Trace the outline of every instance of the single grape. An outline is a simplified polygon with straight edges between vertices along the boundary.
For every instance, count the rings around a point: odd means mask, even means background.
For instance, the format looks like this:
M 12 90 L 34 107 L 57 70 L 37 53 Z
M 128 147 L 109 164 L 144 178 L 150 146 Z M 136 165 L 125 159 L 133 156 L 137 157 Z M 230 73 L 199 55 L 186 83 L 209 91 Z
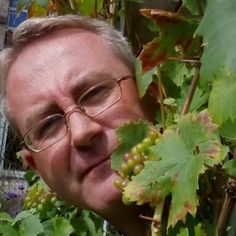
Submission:
M 114 184 L 117 189 L 122 190 L 122 183 L 121 185 L 122 180 L 123 179 L 119 178 L 115 180 Z
M 132 204 L 132 203 L 129 199 L 129 198 L 124 195 L 122 197 L 122 201 L 126 206 L 127 204 L 127 206 Z
M 138 174 L 143 170 L 144 166 L 143 164 L 139 164 L 135 165 L 135 166 L 133 170 L 134 175 L 137 175 Z
M 44 207 L 42 206 L 44 205 L 40 204 L 37 206 L 37 211 L 40 212 L 42 211 Z

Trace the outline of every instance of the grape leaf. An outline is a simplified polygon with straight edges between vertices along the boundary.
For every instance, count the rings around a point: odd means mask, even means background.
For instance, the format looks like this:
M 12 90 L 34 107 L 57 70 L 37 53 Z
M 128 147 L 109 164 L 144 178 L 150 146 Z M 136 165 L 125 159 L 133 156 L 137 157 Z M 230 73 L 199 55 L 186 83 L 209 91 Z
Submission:
M 231 159 L 233 160 L 230 160 L 224 163 L 223 168 L 224 170 L 225 168 L 226 173 L 230 175 L 231 176 L 236 177 L 236 161 L 235 159 Z
M 190 105 L 189 111 L 192 112 L 197 110 L 203 106 L 204 105 L 206 105 L 208 100 L 209 94 L 208 92 L 204 92 L 204 91 L 197 87 L 196 88 L 192 101 Z M 179 109 L 182 109 L 184 105 L 185 100 L 189 93 L 189 86 L 185 84 L 181 88 L 180 98 L 177 99 L 177 105 Z
M 43 226 L 39 219 L 37 216 L 29 214 L 30 215 L 26 216 L 28 214 L 26 213 L 22 214 L 18 219 L 19 221 L 19 218 L 21 219 L 20 230 L 22 232 L 24 232 L 24 236 L 28 236 L 37 235 L 43 232 L 44 231 Z
M 145 72 L 147 73 L 142 74 L 141 60 L 137 59 L 136 58 L 135 69 L 137 85 L 140 98 L 141 97 L 143 97 L 145 95 L 146 91 L 151 83 L 152 83 L 153 79 L 153 75 L 156 74 L 156 68 L 153 68 L 152 70 Z
M 3 236 L 19 236 L 20 234 L 14 229 L 10 223 L 4 224 L 0 223 L 0 235 Z
M 188 114 L 179 121 L 177 126 L 178 132 L 171 130 L 166 130 L 163 135 L 158 140 L 153 148 L 160 159 L 159 161 L 147 161 L 143 170 L 138 175 L 133 177 L 124 190 L 124 195 L 131 201 L 137 201 L 138 204 L 149 202 L 154 206 L 159 201 L 163 201 L 170 193 L 172 196 L 168 225 L 173 226 L 180 220 L 185 221 L 187 213 L 195 215 L 198 203 L 197 197 L 198 181 L 199 175 L 205 172 L 206 169 L 221 163 L 227 152 L 227 148 L 221 145 L 217 131 L 217 126 L 212 123 L 206 111 L 202 111 L 199 115 Z M 188 190 L 183 195 L 183 186 Z
M 206 0 L 199 0 L 201 1 L 193 0 L 183 0 L 182 3 L 183 1 L 183 6 L 185 6 L 193 15 L 197 15 L 200 14 L 199 9 L 200 6 L 202 10 L 205 8 L 206 4 Z
M 185 80 L 193 77 L 194 75 L 194 69 L 192 68 L 187 67 L 185 63 L 181 62 L 175 62 L 172 61 L 165 63 L 161 68 L 162 73 L 166 76 L 170 77 L 175 84 L 179 87 L 182 86 Z M 163 76 L 162 77 L 163 79 Z
M 99 12 L 101 11 L 103 5 L 103 1 L 101 0 L 85 0 L 87 1 L 81 0 L 75 0 L 73 1 L 75 10 L 81 14 L 81 15 L 90 16 L 95 16 L 95 9 L 96 7 L 96 11 Z
M 204 51 L 201 58 L 201 62 L 202 64 L 200 72 L 200 81 L 203 85 L 209 82 L 214 80 L 214 76 L 223 68 L 224 68 L 230 72 L 236 72 L 236 63 L 235 65 L 236 57 L 235 49 L 236 47 L 236 33 L 235 29 L 236 21 L 236 7 L 235 0 L 212 0 L 208 1 L 205 13 L 197 30 L 196 33 L 202 35 L 203 39 Z
M 148 132 L 148 125 L 145 121 L 140 121 L 135 123 L 133 122 L 127 123 L 120 127 L 117 131 L 117 133 L 120 143 L 119 147 L 116 150 L 111 156 L 112 160 L 112 169 L 115 170 L 119 170 L 121 164 L 123 159 L 124 154 L 129 151 L 134 146 L 139 143 L 147 136 Z
M 45 8 L 41 6 L 38 2 L 32 2 L 29 7 L 28 10 L 28 16 L 29 18 L 36 17 L 42 17 L 47 15 L 47 12 Z
M 226 121 L 219 127 L 220 135 L 225 138 L 232 141 L 236 140 L 236 120 L 233 122 L 229 120 Z
M 229 75 L 225 75 L 225 77 L 221 79 L 218 79 L 213 82 L 212 89 L 209 98 L 209 102 L 208 106 L 209 112 L 214 122 L 215 122 L 220 125 L 220 130 L 223 136 L 232 139 L 236 139 L 236 135 L 235 131 L 236 127 L 236 102 L 235 104 L 236 98 L 236 77 L 234 76 Z
M 53 224 L 55 233 L 54 234 L 54 235 L 67 236 L 74 232 L 74 230 L 72 226 L 69 221 L 65 218 L 61 217 L 56 217 L 52 219 Z
M 170 56 L 174 56 L 178 55 L 175 48 L 177 45 L 181 47 L 183 52 L 187 52 L 195 42 L 199 39 L 193 40 L 193 34 L 196 30 L 197 26 L 196 22 L 190 21 L 175 13 L 173 13 L 156 9 L 140 9 L 141 14 L 155 21 L 160 30 L 159 37 L 154 38 L 151 42 L 144 46 L 144 48 L 140 54 L 139 57 L 142 62 L 143 70 L 147 71 L 167 60 Z
M 13 220 L 13 219 L 8 213 L 4 212 L 0 212 L 0 222 L 3 221 L 12 222 Z

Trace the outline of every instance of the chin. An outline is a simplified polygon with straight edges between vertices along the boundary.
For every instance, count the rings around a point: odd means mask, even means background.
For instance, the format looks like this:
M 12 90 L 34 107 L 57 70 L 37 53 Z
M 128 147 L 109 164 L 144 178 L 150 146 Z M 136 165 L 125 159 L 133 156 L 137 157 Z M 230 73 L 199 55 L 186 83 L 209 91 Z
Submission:
M 100 182 L 99 181 L 91 188 L 86 190 L 87 194 L 85 195 L 89 196 L 87 199 L 89 207 L 91 210 L 96 212 L 99 214 L 101 214 L 109 210 L 111 210 L 111 206 L 115 206 L 120 205 L 121 201 L 121 195 L 120 191 L 115 188 L 114 183 L 114 182 L 117 177 L 116 173 L 112 173 L 109 177 Z

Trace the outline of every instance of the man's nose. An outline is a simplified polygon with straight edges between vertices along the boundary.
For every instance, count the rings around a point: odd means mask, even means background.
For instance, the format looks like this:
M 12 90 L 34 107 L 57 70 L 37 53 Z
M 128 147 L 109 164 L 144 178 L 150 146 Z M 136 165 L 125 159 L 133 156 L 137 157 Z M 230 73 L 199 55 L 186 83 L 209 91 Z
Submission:
M 77 110 L 72 111 L 67 118 L 68 125 L 71 138 L 71 145 L 74 147 L 80 147 L 82 148 L 91 146 L 102 132 L 102 126 L 98 123 L 92 118 L 91 118 Z

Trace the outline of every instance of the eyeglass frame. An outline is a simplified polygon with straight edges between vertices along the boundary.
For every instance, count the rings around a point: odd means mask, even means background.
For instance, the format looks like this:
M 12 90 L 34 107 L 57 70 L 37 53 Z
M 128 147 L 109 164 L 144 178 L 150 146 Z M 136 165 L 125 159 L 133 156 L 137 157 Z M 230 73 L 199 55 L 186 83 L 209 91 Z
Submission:
M 23 139 L 21 143 L 20 142 L 20 146 L 26 148 L 26 149 L 35 153 L 39 153 L 49 148 L 60 141 L 61 140 L 65 137 L 66 137 L 70 129 L 67 118 L 71 114 L 77 110 L 82 114 L 83 114 L 90 118 L 93 117 L 95 117 L 106 111 L 118 102 L 122 97 L 122 90 L 120 85 L 120 81 L 121 82 L 128 79 L 132 79 L 135 77 L 131 75 L 126 75 L 121 77 L 110 79 L 117 83 L 120 90 L 120 97 L 113 103 L 104 109 L 94 115 L 89 115 L 84 111 L 82 107 L 77 105 L 77 106 L 71 109 L 64 114 L 62 115 L 58 113 L 59 114 L 54 114 L 39 121 L 33 126 L 23 135 Z M 40 150 L 37 150 L 33 148 L 25 141 L 26 139 L 25 137 L 42 121 L 52 116 L 57 116 L 55 115 L 59 115 L 64 118 L 66 127 L 66 131 L 64 135 L 59 139 L 48 146 Z M 78 100 L 79 102 L 80 100 L 80 98 L 90 90 L 95 87 L 104 82 L 105 81 L 102 81 L 94 85 L 88 89 L 82 94 Z

